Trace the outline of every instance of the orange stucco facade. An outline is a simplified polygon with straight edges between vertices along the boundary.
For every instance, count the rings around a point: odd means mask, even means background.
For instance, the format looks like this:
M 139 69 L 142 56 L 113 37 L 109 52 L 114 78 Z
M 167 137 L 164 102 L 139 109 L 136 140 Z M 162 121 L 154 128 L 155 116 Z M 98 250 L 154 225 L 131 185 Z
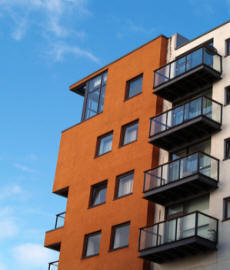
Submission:
M 57 232 L 46 232 L 45 246 L 50 247 L 57 242 L 61 242 L 59 265 L 59 270 L 86 269 L 99 270 L 108 269 L 112 270 L 125 269 L 136 270 L 147 269 L 147 265 L 139 257 L 138 248 L 139 228 L 144 226 L 153 221 L 153 215 L 154 207 L 143 199 L 143 191 L 144 171 L 149 169 L 158 164 L 158 149 L 148 143 L 149 127 L 149 119 L 161 111 L 162 104 L 160 99 L 153 95 L 153 71 L 165 63 L 167 42 L 167 38 L 160 36 L 159 37 L 87 77 L 70 87 L 72 89 L 107 69 L 108 73 L 103 112 L 70 128 L 62 133 L 53 191 L 57 193 L 64 188 L 69 187 L 67 202 L 65 222 L 64 227 Z M 112 251 L 109 250 L 112 226 L 130 221 L 130 233 L 128 247 Z M 133 193 L 128 196 L 118 199 L 114 199 L 116 177 L 134 169 Z M 84 235 L 101 230 L 100 250 L 99 255 L 88 258 L 82 258 L 84 239 Z M 106 200 L 104 204 L 89 209 L 90 186 L 108 179 Z M 139 124 L 137 141 L 124 146 L 120 147 L 121 127 L 137 119 Z M 125 101 L 126 82 L 140 74 L 143 74 L 143 84 L 142 93 Z M 95 157 L 96 146 L 98 137 L 113 130 L 112 151 L 101 156 Z

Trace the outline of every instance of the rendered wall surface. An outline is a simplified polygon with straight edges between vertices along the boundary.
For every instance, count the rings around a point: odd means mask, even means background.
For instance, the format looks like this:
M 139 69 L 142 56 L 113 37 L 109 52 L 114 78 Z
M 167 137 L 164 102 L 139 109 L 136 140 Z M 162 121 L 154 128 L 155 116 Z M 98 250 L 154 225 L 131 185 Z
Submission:
M 139 259 L 138 246 L 139 228 L 144 226 L 153 221 L 153 207 L 143 198 L 144 171 L 149 169 L 158 164 L 158 150 L 148 143 L 150 117 L 160 112 L 162 101 L 152 94 L 153 80 L 153 71 L 165 63 L 167 42 L 165 37 L 159 37 L 79 82 L 81 83 L 108 68 L 108 78 L 106 88 L 104 108 L 102 113 L 63 132 L 62 135 L 53 190 L 54 192 L 69 186 L 65 222 L 63 230 L 59 263 L 59 270 L 86 269 L 100 270 L 107 269 L 113 270 L 122 269 L 143 269 L 143 260 Z M 111 227 L 130 220 L 129 247 L 114 251 L 109 251 L 111 231 Z M 134 177 L 133 194 L 114 201 L 115 182 L 116 176 L 134 169 Z M 102 231 L 101 237 L 100 254 L 94 257 L 82 259 L 84 235 L 98 230 Z M 91 185 L 98 183 L 107 179 L 108 181 L 106 203 L 88 210 Z M 123 147 L 119 146 L 122 126 L 137 119 L 139 120 L 138 137 L 137 141 Z M 113 143 L 111 152 L 99 157 L 95 157 L 97 137 L 109 132 L 113 130 Z M 143 73 L 143 89 L 142 93 L 128 100 L 124 100 L 127 81 Z

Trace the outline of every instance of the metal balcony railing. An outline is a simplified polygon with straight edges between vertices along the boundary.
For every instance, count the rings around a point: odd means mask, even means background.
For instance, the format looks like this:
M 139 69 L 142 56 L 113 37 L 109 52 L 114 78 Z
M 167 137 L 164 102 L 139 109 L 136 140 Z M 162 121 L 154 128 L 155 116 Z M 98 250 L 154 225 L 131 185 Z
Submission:
M 149 136 L 152 137 L 157 134 L 161 133 L 172 128 L 180 125 L 187 122 L 200 116 L 204 116 L 220 124 L 221 124 L 222 120 L 222 104 L 219 103 L 205 96 L 201 96 L 188 102 L 183 104 L 184 105 L 177 106 L 154 117 L 150 121 L 150 129 Z
M 65 216 L 66 212 L 63 212 L 56 215 L 55 228 L 53 229 L 57 229 L 60 228 L 64 226 Z
M 216 244 L 217 243 L 218 229 L 218 220 L 206 214 L 197 211 L 175 218 L 154 224 L 153 226 L 142 228 L 140 229 L 139 246 L 139 250 L 140 252 L 151 248 L 154 254 L 154 249 L 161 246 L 166 246 L 174 242 L 194 237 L 198 237 L 203 239 L 208 240 L 208 242 Z M 167 251 L 170 252 L 170 250 Z
M 57 270 L 58 269 L 58 265 L 59 261 L 55 261 L 50 263 L 49 262 L 48 270 Z
M 214 70 L 219 73 L 222 73 L 222 59 L 220 55 L 216 52 L 215 48 L 209 46 L 205 46 L 203 47 L 198 49 L 186 55 L 175 60 L 160 68 L 155 71 L 154 72 L 154 88 L 156 88 L 186 73 L 202 65 L 204 65 Z
M 145 172 L 144 177 L 144 184 L 143 191 L 144 193 L 179 181 L 185 178 L 193 175 L 200 174 L 210 178 L 218 183 L 219 179 L 219 160 L 205 153 L 201 152 L 195 152 L 197 153 L 190 154 L 186 156 L 167 163 L 161 165 Z

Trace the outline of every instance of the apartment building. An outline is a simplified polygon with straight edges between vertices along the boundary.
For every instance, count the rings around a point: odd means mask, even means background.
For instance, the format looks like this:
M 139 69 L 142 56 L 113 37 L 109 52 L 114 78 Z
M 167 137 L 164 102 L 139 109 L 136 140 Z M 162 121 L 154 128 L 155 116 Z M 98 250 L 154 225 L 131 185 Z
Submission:
M 162 111 L 162 99 L 152 94 L 153 78 L 153 71 L 159 68 L 166 63 L 167 37 L 160 36 L 74 84 L 70 86 L 70 90 L 79 95 L 84 101 L 82 112 L 82 121 L 76 125 L 62 132 L 61 140 L 53 188 L 53 192 L 67 199 L 66 210 L 57 216 L 54 228 L 46 233 L 45 240 L 45 246 L 60 252 L 59 260 L 49 263 L 49 270 L 91 269 L 106 270 L 128 269 L 132 270 L 149 269 L 151 262 L 140 259 L 138 250 L 139 228 L 153 224 L 154 203 L 143 199 L 143 183 L 144 171 L 158 165 L 159 149 L 149 143 L 149 119 Z
M 45 246 L 60 252 L 59 260 L 49 264 L 49 270 L 96 269 L 192 270 L 230 270 L 230 182 L 228 178 L 230 165 L 230 96 L 230 21 L 190 41 L 177 33 L 169 38 L 161 36 L 72 85 L 70 90 L 84 97 L 82 122 L 62 132 L 61 141 L 54 183 L 53 192 L 67 198 L 66 211 L 57 216 L 54 229 L 46 232 Z
M 153 270 L 180 269 L 230 270 L 230 183 L 229 179 L 230 163 L 230 103 L 229 95 L 230 91 L 230 21 L 220 26 L 190 41 L 177 34 L 171 37 L 168 42 L 167 55 L 167 64 L 154 71 L 154 93 L 164 99 L 163 106 L 163 112 L 152 118 L 150 122 L 150 143 L 160 148 L 159 166 L 153 168 L 145 172 L 144 191 L 144 198 L 156 204 L 153 226 L 141 227 L 139 249 L 141 258 L 151 260 Z

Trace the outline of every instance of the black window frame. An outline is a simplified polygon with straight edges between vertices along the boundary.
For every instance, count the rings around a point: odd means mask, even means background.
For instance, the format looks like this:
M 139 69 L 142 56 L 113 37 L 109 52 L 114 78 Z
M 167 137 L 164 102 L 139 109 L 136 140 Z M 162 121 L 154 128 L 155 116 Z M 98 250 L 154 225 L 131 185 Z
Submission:
M 230 138 L 226 138 L 224 141 L 224 159 L 222 160 L 226 160 L 230 159 Z
M 226 86 L 225 89 L 225 106 L 230 104 L 230 85 L 228 86 Z
M 110 251 L 115 251 L 123 248 L 127 248 L 129 246 L 130 234 L 130 226 L 131 222 L 129 221 L 116 225 L 112 226 L 111 234 L 110 245 Z M 129 226 L 129 230 L 128 243 L 125 245 L 124 245 L 114 248 L 114 245 L 116 233 L 116 229 L 119 228 L 126 226 L 128 225 Z
M 225 221 L 230 220 L 230 216 L 227 215 L 228 209 L 228 202 L 230 202 L 230 196 L 223 198 L 223 221 Z
M 98 74 L 87 81 L 84 85 L 85 92 L 84 93 L 84 101 L 82 114 L 81 121 L 85 121 L 94 117 L 99 114 L 103 112 L 103 111 L 104 110 L 100 111 L 100 106 L 101 98 L 103 91 L 104 86 L 106 91 L 107 80 L 108 70 L 104 70 L 102 73 Z M 99 94 L 97 107 L 97 111 L 94 115 L 87 118 L 86 117 L 87 106 L 88 98 L 89 95 L 96 92 L 97 91 L 99 91 Z M 90 91 L 89 86 L 90 88 L 90 82 L 96 78 L 96 77 L 101 76 L 101 82 L 99 86 Z M 106 81 L 104 83 L 104 77 L 106 77 Z M 104 106 L 104 98 L 103 100 L 103 108 Z
M 108 180 L 104 180 L 104 181 L 97 183 L 91 186 L 90 191 L 89 203 L 88 207 L 89 209 L 92 208 L 99 206 L 106 203 L 107 188 Z M 94 203 L 95 197 L 95 193 L 96 189 L 106 189 L 105 200 L 101 202 L 96 204 Z
M 143 89 L 143 73 L 140 74 L 132 78 L 126 82 L 125 98 L 125 100 L 128 100 L 132 98 L 137 96 L 138 95 L 142 93 Z M 141 88 L 139 92 L 135 94 L 130 96 L 130 84 L 135 81 L 141 78 L 142 79 L 141 86 Z
M 137 119 L 133 121 L 126 124 L 122 126 L 121 130 L 120 143 L 120 147 L 122 147 L 128 145 L 137 141 L 138 139 L 138 135 L 139 123 L 139 119 Z M 137 130 L 136 139 L 132 141 L 127 142 L 129 143 L 124 143 L 125 135 L 127 129 L 135 125 L 136 125 L 137 125 Z
M 100 250 L 101 236 L 102 231 L 100 230 L 93 232 L 85 235 L 84 237 L 84 241 L 82 255 L 82 259 L 90 258 L 96 256 L 98 256 L 100 254 Z M 100 234 L 100 241 L 98 251 L 99 252 L 88 256 L 86 256 L 87 251 L 88 243 L 89 238 Z
M 226 50 L 225 48 L 226 54 L 224 55 L 229 56 L 230 54 L 230 38 L 229 38 L 225 40 L 225 44 Z
M 129 171 L 125 173 L 121 174 L 116 177 L 116 183 L 115 187 L 114 200 L 120 199 L 122 198 L 133 194 L 133 184 L 132 187 L 132 191 L 123 195 L 119 196 L 118 191 L 119 193 L 119 188 L 120 180 L 125 177 L 132 175 L 133 175 L 132 183 L 133 182 L 134 184 L 134 170 L 130 170 L 132 171 Z
M 111 145 L 111 149 L 108 151 L 104 152 L 100 154 L 99 153 L 101 142 L 101 141 L 107 137 L 111 136 L 112 134 L 112 141 L 113 143 L 113 131 L 111 131 L 107 133 L 102 135 L 97 138 L 96 149 L 95 157 L 99 157 L 111 152 L 112 150 L 112 144 Z

